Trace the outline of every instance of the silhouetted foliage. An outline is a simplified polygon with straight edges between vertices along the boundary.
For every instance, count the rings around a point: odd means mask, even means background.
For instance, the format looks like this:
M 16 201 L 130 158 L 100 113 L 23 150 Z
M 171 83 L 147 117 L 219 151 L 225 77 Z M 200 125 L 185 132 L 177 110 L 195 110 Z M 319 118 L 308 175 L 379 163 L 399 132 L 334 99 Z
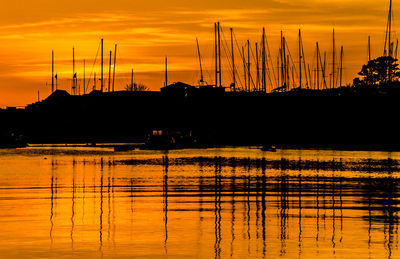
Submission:
M 143 84 L 139 83 L 134 83 L 132 84 L 127 84 L 125 88 L 126 91 L 132 91 L 136 92 L 137 91 L 149 91 L 149 88 Z
M 400 77 L 400 71 L 397 62 L 398 60 L 390 56 L 383 56 L 375 59 L 371 60 L 365 65 L 363 65 L 362 70 L 357 74 L 363 77 L 362 79 L 358 78 L 354 78 L 353 84 L 356 86 L 377 86 L 391 82 L 395 81 L 399 81 Z

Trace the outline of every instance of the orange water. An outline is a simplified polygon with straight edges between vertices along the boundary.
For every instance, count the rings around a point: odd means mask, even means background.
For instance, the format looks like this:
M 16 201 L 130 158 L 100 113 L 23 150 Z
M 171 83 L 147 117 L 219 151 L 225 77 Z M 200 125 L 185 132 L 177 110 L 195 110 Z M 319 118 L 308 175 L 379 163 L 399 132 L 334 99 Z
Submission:
M 279 150 L 275 153 L 263 152 L 254 148 L 225 148 L 202 150 L 183 150 L 166 152 L 136 151 L 125 153 L 114 153 L 111 149 L 78 147 L 50 147 L 36 146 L 17 150 L 0 150 L 0 258 L 49 258 L 70 257 L 157 258 L 164 257 L 179 258 L 400 258 L 398 246 L 399 204 L 400 191 L 398 186 L 400 174 L 397 169 L 389 166 L 356 168 L 352 170 L 332 167 L 316 168 L 294 168 L 262 167 L 246 162 L 264 158 L 268 161 L 295 161 L 324 162 L 339 161 L 343 164 L 362 161 L 390 161 L 400 160 L 400 153 Z

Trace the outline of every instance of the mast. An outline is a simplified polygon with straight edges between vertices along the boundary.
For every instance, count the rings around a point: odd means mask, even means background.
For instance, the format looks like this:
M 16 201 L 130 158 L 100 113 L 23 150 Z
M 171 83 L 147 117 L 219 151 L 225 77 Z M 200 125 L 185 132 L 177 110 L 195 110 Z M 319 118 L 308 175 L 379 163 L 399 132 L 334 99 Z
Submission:
M 287 65 L 286 47 L 286 40 L 284 36 L 282 41 L 283 45 L 282 44 L 283 60 L 283 71 L 284 81 L 285 88 L 287 91 L 288 83 L 287 85 L 288 79 L 287 67 L 288 63 Z
M 284 85 L 285 80 L 284 75 L 284 55 L 283 50 L 284 46 L 283 39 L 284 41 L 283 37 L 283 33 L 281 30 L 281 40 L 280 57 L 281 73 L 281 82 L 283 87 Z
M 371 61 L 371 45 L 370 36 L 368 36 L 368 61 Z
M 302 85 L 302 61 L 301 44 L 301 29 L 299 29 L 299 40 L 298 44 L 299 44 L 298 48 L 299 56 L 299 86 L 301 89 Z
M 247 70 L 248 78 L 248 90 L 250 93 L 251 89 L 250 91 L 251 87 L 251 83 L 250 68 L 250 42 L 251 41 L 247 40 L 247 44 L 248 56 Z
M 386 35 L 385 39 L 384 56 L 388 56 L 392 57 L 392 49 L 391 44 L 392 44 L 391 40 L 392 28 L 392 0 L 390 0 L 389 4 L 389 8 L 387 26 Z
M 86 82 L 85 67 L 85 59 L 83 59 L 83 94 L 86 94 Z
M 341 46 L 340 62 L 340 83 L 339 87 L 342 87 L 342 83 L 343 71 L 343 46 Z
M 53 94 L 54 90 L 54 52 L 52 49 L 52 87 L 51 91 Z
M 260 91 L 260 84 L 259 80 L 260 78 L 259 69 L 259 65 L 258 48 L 258 44 L 256 41 L 255 45 L 256 57 L 256 85 L 257 91 Z
M 233 28 L 230 28 L 231 40 L 231 44 L 232 60 L 232 74 L 233 80 L 232 87 L 233 85 L 233 90 L 236 91 L 236 83 L 235 66 L 235 60 L 234 53 L 233 36 Z
M 317 86 L 317 90 L 319 90 L 319 85 L 320 87 L 319 80 L 319 58 L 320 60 L 319 53 L 319 46 L 318 42 L 316 42 L 317 56 L 317 68 L 316 72 Z
M 214 23 L 214 34 L 215 34 L 214 36 L 215 40 L 214 38 L 215 56 L 215 85 L 217 88 L 218 84 L 218 49 L 217 44 L 218 46 L 217 41 L 217 23 Z
M 168 60 L 166 55 L 165 60 L 165 86 L 168 86 Z M 133 77 L 133 69 L 132 71 L 132 79 Z M 133 86 L 133 83 L 132 84 Z
M 96 90 L 96 86 L 97 82 L 96 77 L 96 72 L 94 72 L 94 81 L 93 90 Z
M 262 45 L 262 89 L 265 93 L 266 91 L 266 51 L 265 32 L 265 28 L 263 27 Z
M 287 86 L 286 90 L 289 90 L 290 88 L 290 64 L 289 55 L 286 55 L 286 74 Z
M 75 78 L 76 78 L 75 71 L 75 51 L 73 46 L 73 71 L 72 86 L 72 94 L 75 95 L 76 95 L 76 91 Z
M 104 61 L 103 54 L 103 47 L 104 41 L 105 40 L 101 39 L 101 92 L 103 92 L 104 85 L 103 84 L 103 71 L 104 73 L 103 68 Z
M 335 60 L 336 62 L 335 49 L 335 29 L 333 29 L 333 58 L 332 75 L 332 88 L 335 88 L 335 71 L 336 67 Z
M 109 71 L 108 76 L 108 92 L 112 91 L 111 90 L 111 65 L 112 55 L 112 51 L 110 51 L 109 54 L 110 54 L 109 57 L 109 66 L 108 73 Z
M 116 66 L 116 62 L 117 48 L 117 44 L 115 44 L 114 58 L 113 71 L 112 89 L 113 93 L 115 90 L 115 78 Z
M 219 69 L 219 87 L 222 87 L 222 81 L 221 64 L 221 46 L 220 29 L 220 24 L 218 21 L 217 25 L 218 23 L 218 53 Z
M 323 79 L 325 87 L 326 88 L 327 88 L 326 79 L 326 50 L 324 53 L 323 71 Z
M 131 86 L 133 90 L 133 84 L 134 86 L 133 81 L 133 68 L 131 71 Z
M 199 45 L 198 38 L 196 38 L 197 45 L 198 55 L 200 67 L 200 73 L 201 77 L 199 82 L 200 84 L 201 85 L 202 85 L 204 81 L 203 78 L 203 73 L 202 66 L 201 57 Z
M 244 47 L 242 45 L 242 55 L 243 61 L 244 71 L 243 69 L 244 73 L 244 79 L 245 87 L 244 86 L 245 89 L 243 90 L 247 91 L 247 80 L 246 65 L 246 60 L 244 51 Z

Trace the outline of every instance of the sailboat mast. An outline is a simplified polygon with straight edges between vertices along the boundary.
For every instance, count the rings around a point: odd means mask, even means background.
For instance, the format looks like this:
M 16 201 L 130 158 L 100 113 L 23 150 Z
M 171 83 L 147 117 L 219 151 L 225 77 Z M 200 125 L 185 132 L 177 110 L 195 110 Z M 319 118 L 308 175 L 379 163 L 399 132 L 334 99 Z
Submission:
M 299 86 L 301 89 L 302 85 L 302 61 L 301 44 L 301 29 L 299 29 L 299 40 L 298 44 L 299 44 L 298 48 L 299 56 Z
M 83 61 L 83 94 L 86 94 L 86 80 L 85 65 L 85 58 Z
M 214 36 L 215 58 L 215 85 L 217 88 L 218 84 L 218 54 L 217 33 L 217 23 L 214 23 Z
M 368 38 L 368 61 L 371 61 L 371 39 L 369 35 Z
M 339 87 L 342 87 L 342 83 L 343 71 L 343 46 L 341 46 L 340 62 L 340 83 Z
M 220 24 L 218 21 L 217 25 L 218 23 L 218 52 L 219 74 L 219 87 L 222 87 L 222 81 L 221 64 L 221 46 L 220 29 Z
M 108 92 L 112 91 L 111 90 L 111 65 L 112 55 L 112 51 L 110 51 L 109 54 L 109 69 L 108 73 L 109 71 L 108 76 Z
M 232 63 L 232 76 L 233 80 L 232 87 L 233 85 L 233 90 L 236 91 L 236 83 L 235 66 L 235 61 L 234 52 L 233 35 L 233 28 L 230 28 L 231 44 Z
M 317 90 L 319 90 L 320 83 L 319 82 L 319 58 L 320 58 L 319 55 L 319 44 L 320 43 L 316 42 L 317 56 L 317 68 L 316 72 L 317 86 Z
M 324 53 L 323 71 L 323 77 L 325 88 L 329 88 L 327 87 L 326 78 L 326 50 Z
M 243 66 L 244 76 L 244 90 L 247 91 L 247 79 L 246 64 L 246 60 L 244 50 L 244 46 L 242 46 L 242 54 L 243 64 L 244 68 Z
M 117 44 L 115 44 L 114 58 L 113 71 L 112 89 L 113 93 L 115 90 L 115 80 L 116 66 L 116 62 L 117 48 Z
M 259 63 L 258 48 L 258 44 L 256 41 L 255 45 L 256 57 L 256 85 L 257 91 L 260 91 L 260 80 L 259 67 Z
M 74 46 L 73 48 L 73 71 L 72 86 L 72 94 L 75 95 L 76 95 L 76 91 L 75 78 L 75 55 Z
M 248 55 L 247 62 L 248 60 L 247 64 L 247 68 L 248 80 L 248 91 L 252 91 L 250 90 L 251 86 L 251 82 L 250 69 L 250 42 L 251 41 L 247 40 L 247 45 Z
M 96 72 L 94 72 L 94 81 L 93 90 L 96 90 L 96 86 L 97 82 L 96 77 Z
M 199 80 L 200 85 L 202 85 L 204 81 L 203 78 L 203 73 L 202 66 L 201 57 L 199 45 L 198 38 L 196 38 L 197 47 L 198 53 L 199 62 L 200 66 L 200 82 Z
M 264 92 L 266 92 L 266 43 L 265 28 L 263 28 L 262 45 L 262 87 Z
M 283 87 L 285 81 L 284 74 L 284 55 L 283 50 L 284 46 L 283 39 L 283 33 L 281 30 L 281 40 L 280 57 L 281 73 L 281 82 Z
M 333 29 L 333 52 L 332 56 L 333 60 L 332 67 L 332 88 L 335 88 L 335 75 L 336 63 L 335 65 L 336 58 L 335 53 L 336 55 L 335 50 L 335 29 Z
M 133 90 L 133 84 L 134 86 L 133 81 L 133 68 L 131 71 L 131 86 Z M 167 85 L 166 83 L 165 85 Z
M 103 71 L 104 73 L 103 69 L 104 61 L 103 53 L 104 55 L 103 50 L 103 45 L 104 41 L 105 40 L 101 39 L 101 92 L 103 92 L 104 87 L 103 82 L 104 84 L 103 76 Z
M 54 51 L 52 51 L 52 88 L 51 90 L 53 94 L 54 91 Z
M 392 19 L 392 0 L 390 0 L 389 10 L 388 25 L 388 45 L 389 51 L 389 55 L 391 58 L 393 53 L 392 48 L 391 35 Z
M 165 86 L 168 86 L 168 60 L 166 55 L 165 60 Z M 133 74 L 133 69 L 132 71 L 132 76 Z M 133 76 L 132 77 L 133 79 Z M 132 84 L 133 86 L 133 83 Z

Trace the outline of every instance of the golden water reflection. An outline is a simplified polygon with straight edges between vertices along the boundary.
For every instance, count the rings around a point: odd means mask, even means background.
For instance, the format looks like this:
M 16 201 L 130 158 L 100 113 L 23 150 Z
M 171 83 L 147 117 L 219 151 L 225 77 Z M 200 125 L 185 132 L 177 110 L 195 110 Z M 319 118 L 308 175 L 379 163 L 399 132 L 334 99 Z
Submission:
M 229 148 L 164 152 L 136 151 L 129 153 L 115 153 L 107 149 L 68 147 L 39 147 L 0 152 L 0 258 L 37 257 L 41 258 L 68 257 L 134 257 L 269 258 L 283 257 L 288 258 L 396 258 L 400 256 L 398 248 L 400 153 L 368 152 L 311 151 L 288 150 L 269 153 L 250 148 Z

